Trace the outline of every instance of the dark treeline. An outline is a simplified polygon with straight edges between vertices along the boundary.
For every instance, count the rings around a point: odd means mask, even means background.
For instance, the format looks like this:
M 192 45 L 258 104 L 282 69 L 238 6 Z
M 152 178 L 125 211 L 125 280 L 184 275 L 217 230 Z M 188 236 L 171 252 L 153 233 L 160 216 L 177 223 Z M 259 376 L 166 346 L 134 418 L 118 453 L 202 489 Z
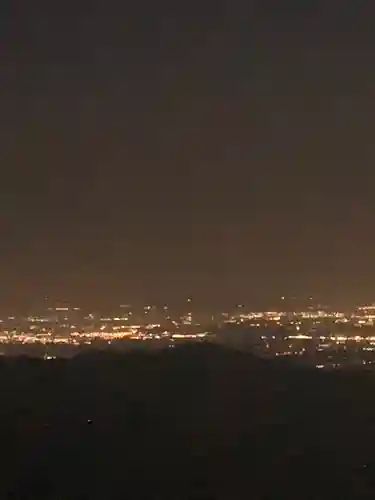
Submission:
M 0 498 L 25 499 L 231 499 L 285 499 L 371 498 L 375 465 L 375 374 L 363 372 L 326 373 L 299 368 L 210 345 L 186 345 L 156 353 L 117 354 L 112 352 L 95 352 L 67 360 L 48 361 L 24 358 L 4 358 L 0 365 L 2 478 L 0 484 Z

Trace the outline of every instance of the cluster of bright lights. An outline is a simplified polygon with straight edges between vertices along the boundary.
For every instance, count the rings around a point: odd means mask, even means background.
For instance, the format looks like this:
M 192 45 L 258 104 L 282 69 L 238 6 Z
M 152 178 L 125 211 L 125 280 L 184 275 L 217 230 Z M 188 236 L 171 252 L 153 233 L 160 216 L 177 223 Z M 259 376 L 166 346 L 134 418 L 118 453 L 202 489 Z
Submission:
M 75 331 L 71 332 L 67 335 L 55 335 L 50 332 L 39 334 L 4 332 L 0 336 L 0 343 L 43 344 L 71 344 L 76 345 L 82 343 L 90 344 L 96 340 L 103 340 L 110 341 L 127 339 L 132 340 L 160 340 L 168 338 L 177 339 L 193 339 L 202 338 L 206 336 L 209 332 L 191 333 L 183 333 L 175 334 L 166 330 L 154 332 L 154 330 L 161 326 L 157 324 L 150 324 L 146 328 L 139 325 L 134 325 L 129 327 L 124 331 L 106 330 L 102 327 L 97 331 Z

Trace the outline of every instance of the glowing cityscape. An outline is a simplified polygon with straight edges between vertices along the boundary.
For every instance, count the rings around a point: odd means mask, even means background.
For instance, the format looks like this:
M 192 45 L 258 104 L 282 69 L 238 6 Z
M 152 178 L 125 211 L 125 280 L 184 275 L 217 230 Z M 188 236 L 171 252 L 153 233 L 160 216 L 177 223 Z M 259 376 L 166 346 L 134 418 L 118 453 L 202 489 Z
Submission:
M 317 305 L 294 311 L 277 310 L 257 311 L 248 310 L 244 305 L 238 305 L 229 311 L 209 312 L 195 311 L 190 298 L 182 311 L 173 310 L 167 305 L 160 306 L 150 305 L 134 307 L 130 305 L 115 307 L 112 313 L 87 312 L 78 307 L 63 306 L 51 307 L 42 313 L 24 316 L 8 316 L 0 319 L 0 351 L 2 355 L 33 354 L 50 357 L 73 356 L 79 350 L 92 348 L 128 350 L 141 347 L 154 349 L 175 347 L 176 343 L 205 341 L 221 343 L 239 349 L 253 352 L 266 357 L 286 357 L 321 368 L 337 368 L 348 365 L 371 364 L 375 361 L 375 304 L 362 305 L 350 311 L 339 311 Z

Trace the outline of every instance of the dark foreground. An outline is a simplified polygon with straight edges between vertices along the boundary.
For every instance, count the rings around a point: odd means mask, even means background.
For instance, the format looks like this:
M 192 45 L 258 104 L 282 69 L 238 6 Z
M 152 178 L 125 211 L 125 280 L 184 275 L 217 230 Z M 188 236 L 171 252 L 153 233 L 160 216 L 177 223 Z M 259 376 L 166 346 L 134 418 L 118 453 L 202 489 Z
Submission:
M 162 353 L 118 355 L 111 353 L 96 353 L 69 360 L 44 361 L 23 359 L 3 360 L 0 365 L 1 407 L 1 464 L 0 499 L 153 499 L 318 499 L 375 498 L 375 373 L 328 373 L 297 369 L 211 346 L 200 345 L 168 350 Z

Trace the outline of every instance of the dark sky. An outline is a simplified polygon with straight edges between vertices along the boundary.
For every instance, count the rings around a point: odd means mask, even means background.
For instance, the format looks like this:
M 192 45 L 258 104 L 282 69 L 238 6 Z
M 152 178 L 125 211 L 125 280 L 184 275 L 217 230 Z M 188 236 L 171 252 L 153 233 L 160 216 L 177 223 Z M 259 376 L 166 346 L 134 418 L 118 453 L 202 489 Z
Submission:
M 0 137 L 2 246 L 0 251 L 1 303 L 14 305 L 48 296 L 74 301 L 175 300 L 191 294 L 208 303 L 247 301 L 284 294 L 318 294 L 336 301 L 375 299 L 375 126 L 375 11 L 370 2 L 336 1 L 199 1 L 94 1 L 6 0 L 1 7 Z

